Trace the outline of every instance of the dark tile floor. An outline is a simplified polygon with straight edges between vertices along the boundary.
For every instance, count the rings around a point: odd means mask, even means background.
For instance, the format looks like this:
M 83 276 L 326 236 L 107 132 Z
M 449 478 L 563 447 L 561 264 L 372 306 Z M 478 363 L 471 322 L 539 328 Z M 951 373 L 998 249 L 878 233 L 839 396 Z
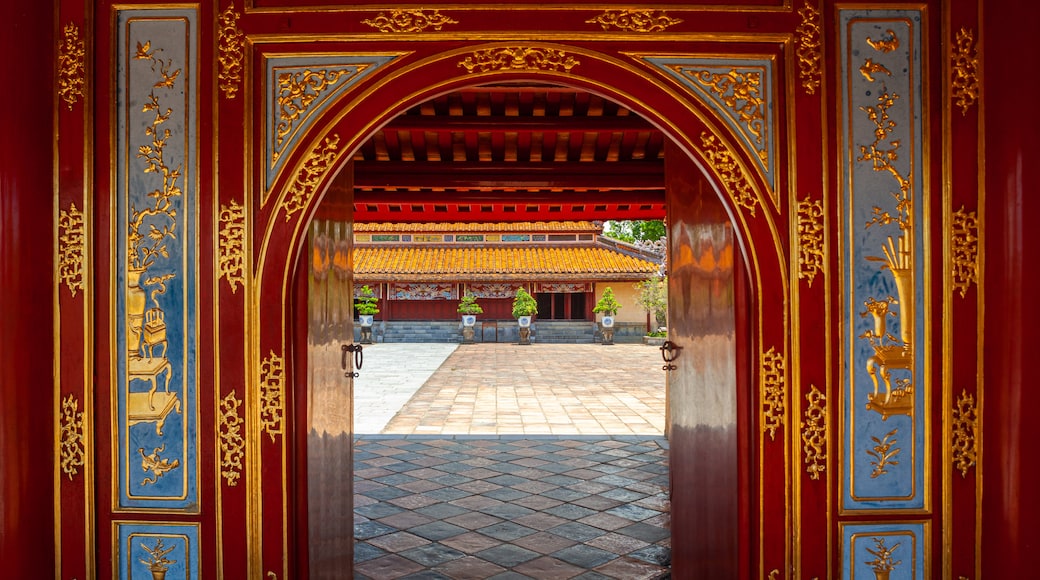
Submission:
M 364 580 L 421 579 L 619 579 L 628 580 L 669 578 L 670 556 L 667 443 L 663 437 L 637 436 L 433 436 L 369 435 L 358 438 L 355 450 L 355 578 Z

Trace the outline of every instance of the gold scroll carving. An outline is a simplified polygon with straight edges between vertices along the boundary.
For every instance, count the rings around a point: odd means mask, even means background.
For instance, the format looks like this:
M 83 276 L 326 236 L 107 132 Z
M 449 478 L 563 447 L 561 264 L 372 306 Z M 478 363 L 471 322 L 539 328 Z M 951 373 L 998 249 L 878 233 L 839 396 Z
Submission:
M 57 54 L 58 74 L 58 96 L 66 103 L 68 110 L 72 110 L 74 104 L 84 97 L 85 77 L 85 46 L 84 41 L 80 36 L 78 27 L 72 22 L 63 27 L 63 34 L 58 46 Z
M 229 486 L 235 486 L 240 478 L 245 454 L 245 442 L 243 437 L 244 427 L 244 421 L 239 414 L 239 409 L 243 403 L 237 396 L 235 392 L 231 391 L 221 399 L 219 407 L 219 424 L 218 429 L 220 441 L 221 457 L 221 473 Z
M 951 70 L 953 76 L 951 80 L 951 94 L 956 100 L 956 104 L 962 109 L 962 115 L 966 115 L 968 109 L 977 102 L 979 95 L 978 70 L 979 59 L 974 40 L 974 33 L 967 29 L 961 28 L 956 37 L 955 45 L 951 47 Z
M 959 397 L 953 410 L 952 438 L 953 460 L 953 466 L 961 472 L 962 477 L 966 477 L 967 471 L 976 464 L 977 454 L 977 436 L 978 432 L 976 403 L 973 395 L 962 389 L 962 393 Z
M 571 69 L 580 64 L 578 60 L 563 51 L 549 48 L 533 47 L 509 47 L 507 48 L 496 48 L 478 51 L 459 62 L 458 66 L 466 69 L 468 73 L 477 72 L 481 73 L 506 70 L 536 70 L 564 72 L 569 73 Z
M 591 19 L 584 21 L 588 24 L 599 24 L 603 30 L 616 30 L 641 33 L 660 32 L 684 21 L 681 19 L 677 19 L 667 16 L 664 11 L 632 9 L 624 10 L 609 10 Z
M 339 135 L 333 135 L 314 148 L 305 160 L 287 194 L 282 206 L 285 211 L 285 218 L 288 222 L 295 213 L 305 207 L 317 190 L 317 186 L 323 176 L 329 169 L 339 154 L 338 147 Z
M 219 237 L 219 254 L 218 258 L 219 276 L 226 278 L 233 293 L 241 283 L 244 288 L 245 278 L 245 214 L 244 207 L 232 199 L 229 205 L 221 204 L 219 214 L 219 220 L 221 225 Z
M 785 363 L 782 354 L 778 353 L 772 347 L 761 355 L 761 363 L 762 405 L 763 410 L 762 425 L 763 433 L 768 431 L 771 440 L 775 440 L 775 431 L 785 423 Z
M 824 235 L 822 202 L 820 200 L 812 201 L 808 197 L 798 203 L 797 229 L 798 237 L 798 275 L 799 279 L 806 279 L 810 287 L 817 273 L 824 271 Z
M 61 281 L 65 283 L 74 298 L 84 286 L 84 271 L 86 259 L 85 248 L 86 237 L 84 215 L 73 202 L 68 210 L 60 210 L 58 222 L 59 229 L 58 246 L 58 270 Z
M 953 288 L 959 291 L 961 298 L 965 297 L 968 288 L 972 283 L 977 284 L 979 267 L 978 260 L 978 219 L 975 212 L 966 212 L 963 205 L 959 210 L 953 213 L 951 233 L 952 251 L 951 263 Z
M 273 443 L 276 441 L 276 436 L 284 432 L 283 418 L 284 406 L 284 360 L 272 351 L 261 363 L 260 407 L 260 421 L 261 429 L 269 435 Z
M 413 33 L 422 32 L 429 28 L 439 32 L 445 24 L 458 24 L 458 21 L 443 15 L 437 10 L 428 11 L 420 9 L 400 9 L 390 11 L 389 15 L 382 12 L 375 18 L 362 20 L 363 23 L 386 33 Z
M 768 162 L 768 153 L 763 142 L 763 133 L 765 129 L 765 118 L 766 102 L 762 95 L 762 72 L 751 70 L 738 70 L 732 67 L 727 73 L 716 73 L 709 70 L 689 71 L 688 77 L 699 84 L 708 92 L 717 96 L 718 102 L 728 108 L 743 125 L 751 139 L 759 148 L 755 151 L 763 162 Z
M 218 61 L 220 65 L 219 77 L 219 88 L 223 91 L 225 98 L 234 99 L 239 89 L 242 78 L 242 63 L 244 56 L 243 50 L 245 37 L 243 31 L 238 28 L 238 20 L 242 17 L 234 8 L 233 2 L 220 14 L 218 34 Z
M 808 402 L 804 420 L 801 425 L 804 456 L 807 471 L 812 479 L 819 479 L 820 474 L 825 471 L 827 455 L 826 448 L 826 395 L 813 384 L 809 392 L 805 396 Z
M 748 210 L 751 215 L 755 216 L 758 200 L 742 168 L 728 148 L 714 135 L 704 131 L 701 136 L 704 157 L 717 174 L 734 203 Z
M 302 118 L 310 106 L 321 97 L 323 93 L 341 80 L 349 77 L 357 72 L 354 68 L 336 70 L 306 70 L 299 72 L 284 72 L 277 75 L 278 94 L 277 99 L 279 119 L 275 131 L 275 140 L 272 161 L 276 161 L 280 156 L 295 123 Z
M 62 470 L 70 480 L 79 472 L 79 468 L 83 467 L 85 462 L 85 452 L 84 413 L 78 409 L 79 403 L 74 395 L 70 394 L 62 399 L 60 434 L 60 462 Z
M 821 25 L 822 19 L 819 11 L 807 1 L 798 12 L 802 19 L 796 30 L 798 40 L 796 49 L 802 86 L 808 94 L 814 94 L 821 81 L 821 75 L 820 64 L 822 60 L 821 39 Z

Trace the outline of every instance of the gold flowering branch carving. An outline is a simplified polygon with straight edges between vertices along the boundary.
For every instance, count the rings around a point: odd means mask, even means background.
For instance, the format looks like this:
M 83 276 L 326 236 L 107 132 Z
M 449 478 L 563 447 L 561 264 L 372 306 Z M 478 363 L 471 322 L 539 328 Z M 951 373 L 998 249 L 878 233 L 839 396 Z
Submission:
M 978 432 L 976 403 L 974 395 L 970 394 L 963 390 L 953 410 L 952 436 L 953 466 L 961 472 L 962 477 L 966 477 L 968 469 L 976 464 L 977 454 L 977 436 Z
M 478 72 L 482 73 L 494 71 L 522 71 L 527 70 L 560 71 L 568 73 L 581 62 L 563 51 L 549 48 L 533 47 L 509 47 L 483 50 L 475 52 L 457 64 L 466 69 L 468 73 Z
M 221 457 L 221 473 L 229 486 L 235 486 L 240 478 L 243 467 L 243 460 L 245 453 L 245 444 L 243 436 L 244 428 L 244 420 L 239 414 L 239 409 L 242 405 L 242 400 L 238 399 L 236 394 L 233 390 L 221 399 L 219 407 L 220 416 L 218 429 L 220 441 Z
M 276 128 L 274 151 L 271 161 L 277 161 L 296 122 L 301 119 L 311 105 L 321 97 L 323 93 L 342 79 L 355 73 L 355 69 L 324 70 L 315 70 L 306 69 L 299 72 L 284 72 L 277 75 L 279 118 Z
M 272 442 L 276 442 L 276 436 L 284 432 L 283 418 L 284 406 L 284 362 L 282 358 L 271 351 L 268 357 L 264 359 L 261 365 L 260 412 L 260 421 L 261 429 L 271 437 Z
M 952 255 L 951 262 L 953 287 L 960 292 L 961 298 L 965 297 L 968 287 L 972 284 L 978 284 L 978 220 L 975 212 L 966 212 L 963 206 L 953 214 L 951 235 L 952 239 Z
M 891 548 L 887 547 L 885 539 L 880 537 L 873 537 L 874 547 L 865 549 L 875 558 L 873 560 L 864 562 L 871 567 L 875 574 L 875 578 L 888 578 L 891 572 L 902 563 L 901 560 L 894 560 L 893 555 L 895 551 L 901 544 L 897 542 Z
M 894 445 L 899 441 L 893 437 L 897 434 L 898 429 L 894 429 L 886 434 L 880 439 L 875 436 L 871 436 L 871 440 L 876 444 L 865 452 L 874 459 L 869 463 L 874 466 L 871 474 L 871 478 L 876 478 L 884 474 L 888 473 L 887 467 L 891 465 L 898 465 L 900 461 L 893 459 L 901 452 L 901 448 L 895 448 Z
M 219 80 L 220 89 L 224 92 L 225 98 L 232 99 L 237 95 L 242 78 L 242 62 L 244 57 L 243 50 L 245 35 L 238 25 L 241 14 L 235 11 L 233 2 L 220 14 L 218 36 L 218 61 L 220 65 Z
M 718 101 L 730 109 L 745 127 L 753 142 L 759 146 L 757 153 L 762 161 L 768 161 L 768 154 L 763 143 L 763 134 L 765 127 L 765 101 L 762 96 L 761 87 L 762 72 L 750 70 L 739 71 L 734 68 L 725 73 L 716 73 L 709 70 L 691 71 L 690 77 L 708 91 L 718 96 Z
M 763 408 L 762 428 L 764 432 L 768 431 L 771 440 L 775 440 L 775 431 L 785 423 L 785 362 L 782 354 L 776 352 L 773 347 L 761 355 L 761 363 L 762 404 Z
M 820 12 L 807 1 L 798 12 L 802 19 L 796 30 L 798 38 L 796 51 L 799 64 L 799 72 L 803 88 L 809 94 L 814 94 L 821 81 L 821 69 L 820 65 L 822 60 L 821 39 L 821 24 L 822 20 Z
M 375 18 L 362 20 L 362 22 L 385 33 L 398 32 L 422 32 L 429 28 L 439 32 L 445 24 L 459 24 L 456 20 L 440 14 L 439 10 L 426 11 L 421 9 L 401 9 L 391 11 L 388 16 L 382 12 Z
M 70 394 L 62 399 L 62 410 L 60 432 L 61 436 L 60 445 L 60 461 L 62 470 L 71 481 L 85 463 L 85 454 L 84 413 L 78 409 L 79 403 L 74 395 Z
M 84 287 L 84 271 L 86 259 L 85 248 L 85 224 L 83 214 L 73 202 L 68 210 L 61 210 L 58 218 L 59 234 L 58 241 L 59 277 L 67 286 L 73 297 Z
M 80 38 L 79 29 L 74 23 L 70 23 L 63 27 L 63 35 L 58 47 L 57 55 L 58 73 L 58 95 L 66 104 L 68 109 L 72 110 L 74 104 L 84 97 L 85 77 L 85 47 L 84 40 Z
M 801 425 L 804 456 L 807 471 L 812 479 L 817 480 L 822 472 L 826 470 L 826 395 L 813 384 L 810 391 L 805 396 L 808 402 L 804 420 Z
M 704 157 L 715 171 L 732 199 L 738 205 L 748 210 L 751 215 L 755 216 L 758 200 L 742 168 L 728 148 L 714 135 L 704 132 L 701 136 Z
M 683 22 L 683 20 L 672 18 L 666 15 L 664 11 L 632 9 L 625 10 L 609 10 L 584 22 L 591 24 L 599 24 L 603 30 L 616 30 L 646 33 L 663 31 L 670 27 Z
M 977 49 L 974 43 L 974 33 L 968 29 L 962 28 L 957 34 L 955 44 L 952 48 L 951 59 L 953 77 L 951 81 L 951 94 L 956 100 L 956 104 L 962 109 L 962 115 L 966 115 L 968 109 L 977 102 L 979 96 L 978 75 L 978 67 L 979 61 Z
M 245 276 L 245 254 L 244 250 L 245 238 L 245 215 L 244 206 L 238 204 L 235 200 L 231 200 L 230 205 L 221 204 L 219 215 L 221 226 L 219 240 L 219 275 L 226 278 L 233 293 L 237 291 L 237 287 L 241 284 L 244 288 Z
M 282 206 L 285 211 L 285 218 L 288 222 L 295 213 L 305 207 L 315 193 L 320 180 L 333 164 L 339 154 L 338 148 L 339 136 L 333 135 L 327 138 L 312 151 L 304 162 L 287 194 Z
M 799 279 L 807 279 L 810 288 L 817 273 L 824 271 L 824 235 L 822 202 L 818 200 L 814 201 L 807 197 L 798 204 L 797 228 L 799 257 L 798 262 L 799 269 L 798 274 Z

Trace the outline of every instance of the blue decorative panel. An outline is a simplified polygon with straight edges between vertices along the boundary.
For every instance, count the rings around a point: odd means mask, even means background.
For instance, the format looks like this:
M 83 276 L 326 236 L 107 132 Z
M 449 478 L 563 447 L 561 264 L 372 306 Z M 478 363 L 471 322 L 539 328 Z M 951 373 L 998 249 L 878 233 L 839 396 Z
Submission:
M 358 56 L 336 55 L 278 57 L 270 56 L 265 58 L 265 120 L 264 138 L 265 142 L 264 203 L 288 152 L 295 148 L 307 128 L 343 93 L 377 69 L 394 59 L 396 55 L 366 55 Z
M 850 580 L 922 580 L 928 577 L 928 525 L 924 523 L 888 523 L 884 524 L 841 524 L 843 578 Z
M 148 508 L 198 511 L 196 362 L 197 324 L 197 94 L 198 90 L 196 10 L 187 9 L 119 10 L 118 14 L 117 117 L 117 186 L 115 222 L 115 356 L 118 483 L 117 508 Z
M 180 525 L 138 522 L 138 523 L 115 523 L 116 543 L 119 555 L 118 566 L 118 579 L 123 580 L 153 580 L 158 577 L 168 580 L 194 580 L 199 578 L 199 529 L 197 525 Z
M 742 141 L 752 155 L 774 195 L 777 190 L 777 153 L 775 112 L 774 61 L 770 58 L 727 59 L 699 58 L 685 56 L 667 57 L 643 57 L 648 62 L 674 78 L 696 95 L 718 115 Z
M 925 403 L 930 389 L 924 368 L 929 346 L 924 322 L 927 311 L 925 280 L 926 258 L 924 217 L 926 205 L 924 189 L 921 40 L 921 12 L 913 10 L 843 10 L 839 12 L 841 57 L 841 126 L 839 132 L 844 173 L 841 185 L 843 228 L 841 247 L 844 344 L 844 461 L 842 505 L 844 509 L 925 509 L 927 451 L 924 444 L 928 425 Z

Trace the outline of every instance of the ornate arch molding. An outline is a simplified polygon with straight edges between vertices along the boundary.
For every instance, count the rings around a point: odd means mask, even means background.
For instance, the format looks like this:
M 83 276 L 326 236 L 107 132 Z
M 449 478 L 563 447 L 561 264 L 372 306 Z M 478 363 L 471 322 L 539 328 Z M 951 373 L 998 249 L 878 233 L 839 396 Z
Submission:
M 753 372 L 756 393 L 768 381 L 773 412 L 767 418 L 756 412 L 756 427 L 769 420 L 774 437 L 763 438 L 759 444 L 787 450 L 793 429 L 792 419 L 786 416 L 788 373 L 792 339 L 784 317 L 766 316 L 767 312 L 788 312 L 790 305 L 787 226 L 776 202 L 766 203 L 770 188 L 763 178 L 757 148 L 748 152 L 744 138 L 723 121 L 715 105 L 706 104 L 691 90 L 682 90 L 664 73 L 641 64 L 575 46 L 552 44 L 525 45 L 480 44 L 435 54 L 411 63 L 402 58 L 383 74 L 373 75 L 312 117 L 281 156 L 282 169 L 274 180 L 268 202 L 258 209 L 255 242 L 256 285 L 252 303 L 251 384 L 265 384 L 260 362 L 288 359 L 291 341 L 289 290 L 300 250 L 306 239 L 307 226 L 322 197 L 351 155 L 374 130 L 407 108 L 444 92 L 493 80 L 532 79 L 582 87 L 631 108 L 657 126 L 703 170 L 732 217 L 738 239 L 747 257 L 754 306 L 748 317 L 750 329 L 749 343 L 754 361 L 762 361 L 762 375 Z M 757 512 L 765 515 L 754 525 L 761 531 L 770 517 L 770 527 L 788 527 L 791 508 L 783 494 L 786 484 L 769 488 L 781 490 L 778 495 L 761 494 Z M 274 526 L 254 521 L 249 525 L 264 543 L 285 541 Z M 250 497 L 268 496 L 267 482 L 256 479 Z M 782 469 L 768 475 L 788 480 Z M 280 534 L 286 534 L 290 523 L 284 520 Z M 281 300 L 261 300 L 262 296 L 281 296 Z M 650 95 L 650 102 L 640 99 L 635 93 Z M 255 464 L 256 474 L 267 469 Z M 259 442 L 256 430 L 250 435 Z

